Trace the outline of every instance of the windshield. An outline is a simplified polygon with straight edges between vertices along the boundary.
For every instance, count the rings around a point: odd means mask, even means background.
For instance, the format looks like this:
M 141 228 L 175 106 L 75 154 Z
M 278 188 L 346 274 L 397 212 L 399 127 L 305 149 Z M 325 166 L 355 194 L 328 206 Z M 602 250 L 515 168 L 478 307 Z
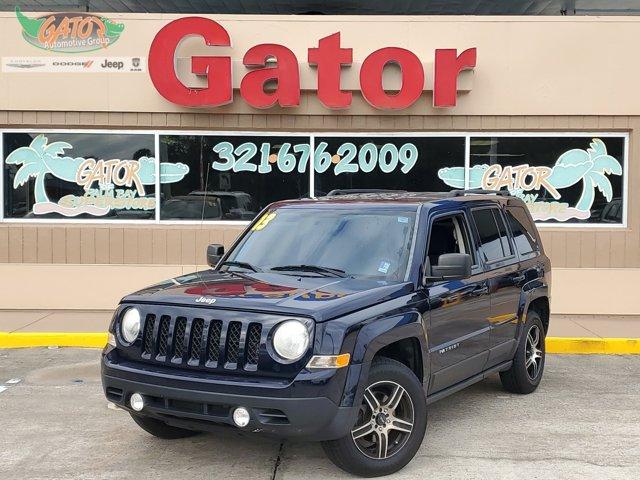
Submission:
M 264 271 L 272 270 L 286 274 L 302 274 L 311 276 L 335 273 L 314 268 L 331 269 L 349 276 L 377 278 L 390 281 L 404 280 L 412 242 L 416 211 L 395 209 L 383 210 L 364 210 L 348 209 L 324 210 L 297 207 L 273 210 L 265 213 L 253 226 L 251 230 L 226 260 L 237 263 L 223 268 L 242 269 L 240 262 L 247 264 L 253 269 Z

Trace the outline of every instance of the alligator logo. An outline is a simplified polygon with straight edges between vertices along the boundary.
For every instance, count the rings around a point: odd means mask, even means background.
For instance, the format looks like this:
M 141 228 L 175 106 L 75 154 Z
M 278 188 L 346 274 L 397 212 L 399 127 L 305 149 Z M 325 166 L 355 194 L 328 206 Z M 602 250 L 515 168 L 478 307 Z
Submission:
M 533 218 L 537 220 L 553 219 L 563 221 L 573 218 L 588 219 L 591 215 L 591 208 L 594 202 L 596 187 L 609 203 L 613 199 L 613 188 L 607 175 L 622 175 L 622 167 L 618 160 L 607 153 L 606 145 L 600 138 L 593 138 L 587 150 L 577 149 L 569 150 L 560 155 L 552 168 L 548 167 L 523 165 L 507 166 L 482 164 L 476 165 L 469 169 L 469 188 L 482 188 L 490 190 L 508 189 L 511 194 L 521 197 L 531 209 Z M 438 170 L 438 177 L 446 184 L 454 188 L 465 188 L 464 167 L 446 167 Z M 556 201 L 561 199 L 560 190 L 575 185 L 582 180 L 582 194 L 574 207 L 565 203 Z M 540 189 L 546 189 L 556 202 L 538 201 Z
M 23 38 L 28 42 L 36 47 L 51 51 L 67 53 L 73 53 L 93 51 L 105 48 L 117 41 L 124 29 L 124 24 L 116 23 L 105 17 L 80 12 L 60 13 L 54 13 L 34 18 L 30 18 L 23 14 L 18 5 L 14 10 L 23 30 Z
M 28 147 L 20 147 L 9 154 L 4 162 L 9 165 L 21 165 L 15 175 L 13 184 L 14 190 L 27 183 L 31 177 L 35 177 L 33 214 L 58 213 L 70 217 L 88 213 L 97 216 L 105 215 L 112 209 L 128 209 L 151 210 L 155 208 L 155 198 L 145 197 L 145 185 L 154 185 L 156 181 L 156 161 L 154 157 L 143 156 L 137 160 L 98 160 L 91 158 L 64 156 L 65 150 L 73 148 L 71 144 L 63 142 L 48 143 L 47 137 L 42 134 L 35 137 Z M 49 174 L 61 180 L 82 186 L 85 191 L 85 196 L 67 195 L 55 203 L 50 200 L 45 189 L 45 178 Z M 189 167 L 182 163 L 164 163 L 160 164 L 160 184 L 180 182 L 189 171 Z

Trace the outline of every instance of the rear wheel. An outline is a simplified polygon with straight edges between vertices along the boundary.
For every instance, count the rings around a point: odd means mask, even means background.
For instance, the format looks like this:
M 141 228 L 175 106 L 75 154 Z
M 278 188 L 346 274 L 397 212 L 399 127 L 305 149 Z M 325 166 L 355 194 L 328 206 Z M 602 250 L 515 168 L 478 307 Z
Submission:
M 545 330 L 539 313 L 534 310 L 530 310 L 527 314 L 527 320 L 524 326 L 523 332 L 513 362 L 512 367 L 508 370 L 499 374 L 504 388 L 513 393 L 527 394 L 536 390 L 542 378 L 545 362 Z
M 156 437 L 163 439 L 175 439 L 191 437 L 199 434 L 201 432 L 171 426 L 159 420 L 149 417 L 136 414 L 130 412 L 132 419 L 144 430 L 148 433 Z
M 383 358 L 373 363 L 356 422 L 348 435 L 338 440 L 323 442 L 323 449 L 332 462 L 347 472 L 364 477 L 372 477 L 391 474 L 401 469 L 412 459 L 419 448 L 423 439 L 427 423 L 426 402 L 421 383 L 409 368 L 394 360 Z

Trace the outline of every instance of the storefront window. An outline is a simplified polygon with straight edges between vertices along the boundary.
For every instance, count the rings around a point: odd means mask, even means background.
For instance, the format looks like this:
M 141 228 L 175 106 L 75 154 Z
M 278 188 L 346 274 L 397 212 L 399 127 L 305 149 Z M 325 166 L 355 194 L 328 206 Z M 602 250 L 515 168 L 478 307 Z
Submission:
M 315 136 L 316 160 L 315 193 L 319 197 L 335 189 L 395 189 L 411 191 L 447 191 L 452 189 L 438 180 L 437 172 L 444 167 L 457 166 L 464 169 L 465 145 L 464 137 L 369 136 L 335 137 Z M 464 187 L 464 180 L 459 188 Z
M 469 188 L 506 189 L 525 200 L 535 221 L 555 223 L 606 223 L 623 224 L 623 201 L 625 137 L 621 136 L 492 136 L 482 137 L 471 137 L 470 153 Z M 453 186 L 464 178 L 464 171 L 456 168 L 444 168 L 439 173 L 440 178 L 449 186 Z
M 185 164 L 189 170 L 181 181 L 161 186 L 161 199 L 160 220 L 252 220 L 260 210 L 273 201 L 309 196 L 309 181 L 310 141 L 309 136 L 280 136 L 276 135 L 248 136 L 160 135 L 160 157 L 163 162 Z
M 328 135 L 271 133 L 196 135 L 144 132 L 4 131 L 2 135 L 2 168 L 3 214 L 5 219 L 35 219 L 68 220 L 87 219 L 157 221 L 250 221 L 267 205 L 275 201 L 325 195 L 334 189 L 380 189 L 441 192 L 468 187 L 492 190 L 505 189 L 524 200 L 534 220 L 540 223 L 625 225 L 626 221 L 625 188 L 627 135 L 611 133 L 596 135 L 576 134 L 428 134 L 338 134 Z
M 4 214 L 6 218 L 62 218 L 149 219 L 154 218 L 156 161 L 154 157 L 154 136 L 150 134 L 49 133 L 45 132 L 19 133 L 3 133 L 4 197 Z

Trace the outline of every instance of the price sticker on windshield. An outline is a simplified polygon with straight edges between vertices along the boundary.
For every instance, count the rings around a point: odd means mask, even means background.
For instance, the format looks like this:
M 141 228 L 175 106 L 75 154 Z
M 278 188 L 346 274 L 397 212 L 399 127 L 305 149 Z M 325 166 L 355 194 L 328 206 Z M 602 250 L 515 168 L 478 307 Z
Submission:
M 259 231 L 264 229 L 276 216 L 276 212 L 268 212 L 259 219 L 254 225 L 251 229 L 251 231 Z

